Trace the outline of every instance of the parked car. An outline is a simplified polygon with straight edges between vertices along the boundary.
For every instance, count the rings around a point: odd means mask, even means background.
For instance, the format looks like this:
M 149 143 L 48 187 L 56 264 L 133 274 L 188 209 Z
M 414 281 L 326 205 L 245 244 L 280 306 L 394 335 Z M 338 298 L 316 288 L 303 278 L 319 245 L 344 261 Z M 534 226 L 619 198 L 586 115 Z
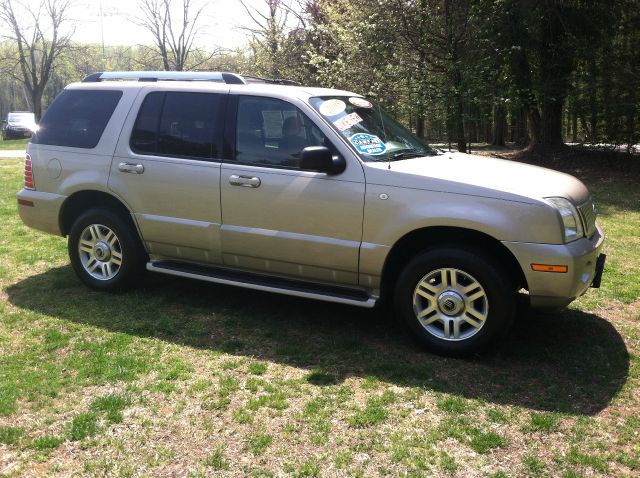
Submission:
M 6 119 L 2 121 L 2 136 L 3 140 L 15 139 L 31 137 L 36 127 L 36 125 L 34 113 L 22 111 L 17 111 L 13 112 L 9 112 Z
M 50 106 L 26 152 L 24 188 L 18 194 L 19 211 L 25 225 L 67 237 L 71 266 L 84 283 L 95 290 L 115 291 L 139 284 L 143 270 L 271 292 L 371 308 L 384 296 L 392 300 L 398 317 L 417 340 L 430 350 L 455 356 L 473 353 L 499 341 L 511 324 L 518 294 L 528 298 L 533 308 L 563 308 L 591 286 L 599 287 L 605 258 L 601 252 L 604 236 L 597 224 L 595 207 L 587 188 L 573 176 L 517 162 L 439 151 L 426 145 L 369 100 L 349 91 L 298 86 L 282 80 L 258 80 L 230 73 L 158 72 L 100 72 L 67 87 Z

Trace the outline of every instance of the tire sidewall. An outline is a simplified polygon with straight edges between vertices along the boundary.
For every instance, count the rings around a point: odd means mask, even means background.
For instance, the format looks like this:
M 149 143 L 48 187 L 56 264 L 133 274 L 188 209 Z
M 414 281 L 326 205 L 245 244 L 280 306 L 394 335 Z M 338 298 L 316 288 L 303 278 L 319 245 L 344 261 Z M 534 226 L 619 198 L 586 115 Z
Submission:
M 515 300 L 515 291 L 513 291 L 507 274 L 499 265 L 480 252 L 462 248 L 448 247 L 429 250 L 418 256 L 407 265 L 398 278 L 395 290 L 395 302 L 397 315 L 415 339 L 429 350 L 440 354 L 452 356 L 464 356 L 482 351 L 494 341 L 506 334 L 513 320 Z M 481 285 L 486 293 L 490 311 L 483 327 L 470 338 L 459 341 L 447 341 L 434 336 L 423 327 L 415 316 L 413 308 L 413 294 L 418 282 L 429 273 L 440 268 L 455 268 L 465 272 L 474 277 Z
M 101 209 L 93 209 L 85 212 L 75 221 L 69 233 L 68 244 L 68 252 L 73 269 L 80 279 L 88 286 L 96 290 L 119 291 L 131 287 L 139 277 L 144 269 L 144 253 L 137 235 L 120 215 L 112 211 Z M 112 278 L 107 280 L 99 280 L 89 274 L 83 266 L 78 250 L 80 236 L 86 227 L 93 224 L 100 224 L 109 228 L 117 235 L 122 251 L 122 264 L 116 275 Z

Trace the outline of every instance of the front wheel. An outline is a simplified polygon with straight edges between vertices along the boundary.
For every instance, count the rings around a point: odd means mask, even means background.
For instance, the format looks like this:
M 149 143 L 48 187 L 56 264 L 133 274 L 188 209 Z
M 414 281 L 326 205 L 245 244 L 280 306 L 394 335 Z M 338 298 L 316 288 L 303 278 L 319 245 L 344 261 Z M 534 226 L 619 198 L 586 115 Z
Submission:
M 449 356 L 464 356 L 481 351 L 506 333 L 514 319 L 515 291 L 508 274 L 490 257 L 478 251 L 455 247 L 441 247 L 426 251 L 415 258 L 404 268 L 396 284 L 395 295 L 396 312 L 404 324 L 415 338 L 430 351 Z
M 109 210 L 93 209 L 82 214 L 74 223 L 69 233 L 68 250 L 71 263 L 78 277 L 88 286 L 96 290 L 119 291 L 134 286 L 144 271 L 145 252 L 135 231 L 120 215 Z

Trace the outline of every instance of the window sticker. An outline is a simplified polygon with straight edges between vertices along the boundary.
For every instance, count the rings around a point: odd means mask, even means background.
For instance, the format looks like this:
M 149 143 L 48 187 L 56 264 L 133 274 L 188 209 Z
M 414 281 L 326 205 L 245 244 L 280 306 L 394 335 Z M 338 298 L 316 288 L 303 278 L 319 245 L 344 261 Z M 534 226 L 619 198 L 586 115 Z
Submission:
M 349 97 L 349 102 L 354 106 L 362 108 L 373 108 L 373 104 L 367 100 L 363 98 L 359 97 L 351 97 L 350 99 Z
M 282 137 L 283 117 L 281 110 L 268 110 L 262 112 L 264 130 L 264 137 L 267 139 L 278 139 Z
M 351 136 L 349 140 L 359 153 L 370 155 L 381 155 L 386 151 L 387 147 L 378 136 L 365 133 L 358 133 Z
M 319 108 L 320 113 L 325 116 L 334 116 L 339 114 L 343 112 L 346 108 L 346 104 L 344 101 L 336 99 L 331 99 L 322 103 Z
M 357 113 L 353 112 L 353 113 L 347 115 L 333 122 L 334 125 L 342 132 L 363 121 L 363 120 Z

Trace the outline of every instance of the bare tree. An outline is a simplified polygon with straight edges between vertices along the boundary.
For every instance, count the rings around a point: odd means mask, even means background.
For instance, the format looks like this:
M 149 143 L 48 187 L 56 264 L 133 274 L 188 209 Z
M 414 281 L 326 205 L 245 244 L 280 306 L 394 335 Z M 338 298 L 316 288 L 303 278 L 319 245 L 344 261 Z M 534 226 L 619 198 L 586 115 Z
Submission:
M 23 83 L 28 95 L 37 120 L 42 115 L 42 97 L 46 86 L 51 77 L 57 60 L 64 51 L 69 48 L 71 32 L 63 33 L 64 24 L 68 21 L 68 15 L 72 0 L 41 0 L 36 4 L 32 2 L 23 2 L 19 0 L 0 0 L 0 21 L 6 25 L 11 33 L 7 37 L 16 43 L 17 55 L 12 62 L 8 62 L 7 72 Z
M 199 22 L 206 4 L 198 6 L 191 0 L 181 0 L 180 13 L 177 19 L 172 16 L 176 11 L 172 11 L 173 0 L 139 0 L 139 6 L 142 11 L 142 16 L 136 22 L 152 34 L 154 42 L 162 59 L 163 68 L 168 71 L 173 70 L 181 71 L 188 68 L 188 60 L 192 53 L 198 49 L 193 45 L 201 29 Z M 215 50 L 208 57 L 194 65 L 189 66 L 195 68 L 215 55 L 219 51 Z
M 282 76 L 283 63 L 287 60 L 283 59 L 282 51 L 283 44 L 286 38 L 286 28 L 289 14 L 291 10 L 290 5 L 283 0 L 262 0 L 267 13 L 263 13 L 258 7 L 251 7 L 243 0 L 239 0 L 252 22 L 251 26 L 241 27 L 252 34 L 252 45 L 255 61 L 255 65 L 259 73 L 274 78 Z

